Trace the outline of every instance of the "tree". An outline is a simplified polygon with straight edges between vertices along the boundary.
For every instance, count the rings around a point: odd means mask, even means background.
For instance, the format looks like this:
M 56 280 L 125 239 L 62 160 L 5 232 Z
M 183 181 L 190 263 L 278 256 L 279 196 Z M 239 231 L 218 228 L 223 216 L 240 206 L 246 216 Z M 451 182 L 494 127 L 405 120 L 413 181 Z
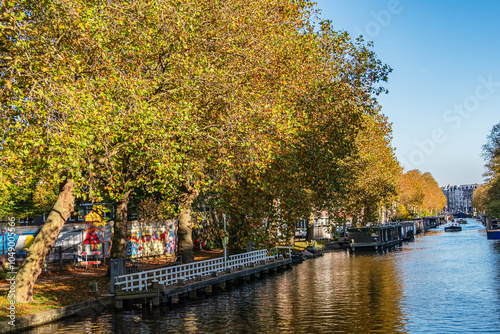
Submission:
M 146 69 L 153 54 L 145 52 L 146 42 L 141 50 L 136 47 L 144 40 L 135 41 L 132 45 L 127 44 L 128 23 L 116 16 L 117 11 L 125 15 L 140 12 L 142 8 L 134 5 L 117 8 L 110 4 L 73 1 L 62 4 L 56 1 L 19 1 L 12 7 L 2 7 L 2 37 L 6 42 L 1 60 L 4 93 L 1 100 L 2 165 L 6 167 L 15 188 L 34 192 L 36 185 L 58 186 L 61 191 L 47 222 L 37 237 L 17 275 L 16 282 L 18 303 L 32 300 L 32 289 L 45 258 L 72 210 L 75 195 L 92 200 L 104 197 L 119 201 L 112 254 L 124 257 L 124 243 L 126 228 L 128 199 L 134 188 L 144 185 L 154 188 L 159 183 L 163 189 L 168 182 L 151 182 L 154 174 L 164 181 L 164 175 L 172 170 L 172 164 L 162 152 L 174 155 L 172 135 L 168 130 L 176 126 L 169 121 L 178 118 L 177 114 L 159 112 L 156 105 L 151 106 L 149 93 L 158 86 Z
M 425 194 L 422 188 L 422 185 L 419 180 L 421 175 L 420 171 L 416 170 L 411 170 L 402 174 L 400 181 L 400 194 L 398 202 L 404 205 L 407 209 L 413 215 L 417 214 L 421 207 L 425 196 Z
M 12 196 L 12 191 L 13 185 L 9 179 L 7 175 L 3 174 L 5 169 L 0 168 L 0 217 L 3 217 L 13 212 L 15 206 L 12 199 L 13 195 Z
M 319 209 L 332 205 L 335 195 L 343 193 L 349 171 L 339 162 L 351 154 L 363 114 L 373 114 L 373 95 L 384 90 L 374 85 L 386 79 L 390 69 L 381 63 L 363 40 L 351 41 L 347 34 L 334 32 L 328 22 L 322 22 L 320 33 L 311 22 L 316 12 L 309 1 L 249 1 L 214 2 L 210 0 L 153 2 L 145 1 L 92 2 L 75 0 L 65 2 L 20 0 L 1 8 L 0 86 L 2 90 L 0 105 L 2 166 L 7 169 L 7 185 L 15 191 L 24 188 L 29 194 L 39 185 L 59 188 L 58 197 L 45 232 L 39 234 L 18 274 L 18 303 L 31 300 L 33 287 L 44 259 L 68 216 L 76 196 L 93 201 L 105 198 L 117 202 L 117 216 L 114 227 L 112 257 L 124 256 L 129 198 L 139 189 L 177 199 L 179 218 L 179 248 L 184 262 L 192 262 L 191 206 L 200 192 L 223 192 L 228 197 L 227 205 L 245 226 L 250 221 L 253 230 L 257 229 L 263 217 L 269 217 L 264 235 L 273 235 L 285 217 L 301 217 L 313 207 Z M 245 202 L 241 188 L 253 191 L 251 200 Z M 249 203 L 264 205 L 250 211 Z M 279 184 L 291 180 L 284 188 Z
M 356 223 L 363 224 L 377 221 L 381 216 L 382 211 L 385 211 L 385 207 L 391 206 L 397 195 L 399 190 L 398 183 L 401 169 L 394 154 L 394 151 L 391 145 L 391 129 L 386 117 L 380 114 L 378 115 L 365 117 L 365 125 L 362 131 L 358 134 L 357 141 L 359 156 L 355 159 L 349 159 L 347 162 L 355 172 L 354 177 L 354 181 L 346 197 L 347 198 L 345 206 L 348 214 L 356 220 Z
M 423 209 L 429 212 L 437 211 L 436 214 L 445 208 L 447 204 L 447 199 L 440 187 L 433 177 L 431 173 L 427 172 L 422 175 L 423 189 L 425 194 L 422 206 Z
M 16 276 L 16 302 L 27 302 L 32 300 L 34 283 L 41 271 L 44 260 L 54 243 L 63 225 L 73 210 L 75 196 L 80 190 L 77 185 L 82 175 L 81 167 L 85 161 L 83 155 L 85 144 L 79 140 L 86 135 L 86 122 L 85 113 L 79 105 L 70 105 L 67 99 L 71 92 L 68 88 L 78 86 L 77 70 L 81 67 L 80 62 L 83 58 L 78 31 L 68 15 L 62 15 L 61 7 L 58 3 L 31 1 L 19 1 L 15 3 L 3 3 L 0 11 L 1 23 L 0 86 L 2 90 L 0 101 L 1 165 L 5 168 L 12 195 L 17 191 L 29 192 L 35 191 L 37 186 L 58 187 L 57 199 L 42 229 L 38 234 Z
M 474 193 L 474 196 L 478 191 L 478 195 L 474 197 L 475 201 L 474 206 L 478 205 L 478 207 L 483 209 L 491 219 L 500 217 L 500 122 L 492 127 L 491 131 L 487 138 L 487 142 L 483 146 L 483 157 L 486 161 L 486 165 L 487 171 L 484 176 L 486 177 L 487 184 L 482 188 L 477 189 Z
M 430 173 L 428 172 L 422 174 L 419 170 L 410 170 L 402 175 L 400 183 L 400 194 L 398 203 L 406 207 L 406 210 L 411 213 L 412 216 L 420 215 L 422 211 L 432 212 L 434 210 L 441 210 L 447 205 L 446 197 L 437 183 Z
M 497 177 L 500 173 L 500 122 L 499 124 L 494 125 L 487 138 L 487 142 L 483 146 L 483 156 L 487 162 L 486 166 L 489 171 L 484 175 L 492 179 Z
M 472 197 L 471 206 L 475 208 L 479 213 L 486 213 L 488 208 L 488 194 L 489 188 L 492 186 L 489 184 L 483 184 L 474 190 Z
M 390 69 L 379 61 L 361 40 L 352 41 L 346 33 L 339 33 L 331 29 L 330 23 L 325 21 L 317 37 L 318 49 L 311 49 L 311 56 L 317 57 L 317 62 L 308 66 L 314 70 L 306 73 L 307 77 L 302 79 L 304 84 L 309 85 L 310 89 L 303 90 L 300 95 L 292 96 L 289 101 L 296 101 L 295 110 L 297 125 L 296 131 L 290 136 L 277 136 L 268 142 L 273 152 L 271 163 L 256 171 L 250 168 L 246 170 L 242 169 L 228 181 L 229 187 L 223 190 L 225 201 L 233 214 L 240 230 L 244 220 L 265 222 L 263 237 L 271 238 L 277 225 L 287 222 L 284 228 L 293 234 L 295 222 L 300 219 L 308 218 L 318 210 L 330 209 L 334 212 L 339 208 L 339 196 L 345 196 L 349 178 L 352 174 L 352 168 L 343 162 L 349 157 L 357 155 L 356 144 L 356 137 L 363 125 L 363 115 L 374 115 L 374 102 L 370 94 L 381 91 L 373 88 L 377 82 L 385 80 Z M 250 238 L 250 233 L 241 233 L 246 238 Z M 240 242 L 240 248 L 245 245 Z

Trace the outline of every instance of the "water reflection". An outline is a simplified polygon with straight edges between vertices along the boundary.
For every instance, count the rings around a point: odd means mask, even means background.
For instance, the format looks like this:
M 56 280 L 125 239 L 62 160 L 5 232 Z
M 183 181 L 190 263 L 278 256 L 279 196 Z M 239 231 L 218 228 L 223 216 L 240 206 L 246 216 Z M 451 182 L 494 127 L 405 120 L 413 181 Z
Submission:
M 31 333 L 218 333 L 380 333 L 406 332 L 417 333 L 476 333 L 497 332 L 500 328 L 500 294 L 496 286 L 500 279 L 500 242 L 486 239 L 484 228 L 478 223 L 470 220 L 460 233 L 446 233 L 440 228 L 398 249 L 388 252 L 351 254 L 345 251 L 326 254 L 320 258 L 304 262 L 287 271 L 271 275 L 265 279 L 255 280 L 214 296 L 174 307 L 149 310 L 136 309 L 114 314 L 107 314 L 85 320 L 60 322 L 37 330 Z
M 72 318 L 52 323 L 42 326 L 23 332 L 24 333 L 42 334 L 63 333 L 113 333 L 113 329 L 114 319 L 113 315 L 108 313 L 109 314 L 102 314 L 98 316 L 88 317 L 83 320 L 79 318 Z
M 491 240 L 491 247 L 494 253 L 497 253 L 495 254 L 500 255 L 500 240 Z
M 496 256 L 499 261 L 500 259 L 500 240 L 490 240 L 490 243 L 492 251 Z M 495 270 L 496 282 L 500 284 L 500 264 L 498 260 L 493 266 Z M 497 297 L 497 303 L 500 304 L 500 289 L 496 289 Z M 496 316 L 500 319 L 500 314 Z

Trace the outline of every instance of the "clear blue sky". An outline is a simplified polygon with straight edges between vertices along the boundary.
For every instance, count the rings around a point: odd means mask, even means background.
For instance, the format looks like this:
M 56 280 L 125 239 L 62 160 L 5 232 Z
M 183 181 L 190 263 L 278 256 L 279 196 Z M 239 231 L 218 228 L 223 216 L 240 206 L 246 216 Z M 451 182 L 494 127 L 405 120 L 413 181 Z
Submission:
M 336 30 L 345 30 L 354 36 L 363 35 L 365 39 L 374 42 L 374 50 L 380 59 L 392 67 L 393 71 L 386 86 L 390 93 L 379 98 L 382 110 L 393 124 L 393 143 L 398 159 L 406 170 L 417 168 L 423 172 L 431 172 L 439 185 L 483 183 L 484 161 L 479 154 L 493 125 L 500 122 L 500 0 L 480 1 L 422 0 L 319 0 L 317 6 L 322 12 L 322 18 L 331 20 Z

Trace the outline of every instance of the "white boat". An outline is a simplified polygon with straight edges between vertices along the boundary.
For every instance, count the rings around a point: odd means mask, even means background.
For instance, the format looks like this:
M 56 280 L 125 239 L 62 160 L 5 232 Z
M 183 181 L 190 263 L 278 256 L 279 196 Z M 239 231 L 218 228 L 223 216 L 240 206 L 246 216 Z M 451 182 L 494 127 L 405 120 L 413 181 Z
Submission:
M 457 222 L 448 222 L 444 227 L 445 232 L 459 231 L 463 230 L 462 229 L 461 225 Z
M 467 220 L 464 218 L 459 218 L 458 220 L 457 218 L 457 222 L 460 224 L 467 224 Z

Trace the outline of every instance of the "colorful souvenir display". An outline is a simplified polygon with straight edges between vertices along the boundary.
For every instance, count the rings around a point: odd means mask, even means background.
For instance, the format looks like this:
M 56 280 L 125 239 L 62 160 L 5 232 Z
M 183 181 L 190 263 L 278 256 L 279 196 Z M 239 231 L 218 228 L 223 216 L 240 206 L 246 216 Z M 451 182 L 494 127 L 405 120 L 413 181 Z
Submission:
M 133 229 L 128 237 L 126 255 L 129 257 L 135 257 L 158 256 L 175 253 L 176 249 L 176 235 L 175 230 L 171 230 L 162 232 L 163 228 L 159 231 L 151 233 L 151 229 L 142 229 L 144 230 Z

